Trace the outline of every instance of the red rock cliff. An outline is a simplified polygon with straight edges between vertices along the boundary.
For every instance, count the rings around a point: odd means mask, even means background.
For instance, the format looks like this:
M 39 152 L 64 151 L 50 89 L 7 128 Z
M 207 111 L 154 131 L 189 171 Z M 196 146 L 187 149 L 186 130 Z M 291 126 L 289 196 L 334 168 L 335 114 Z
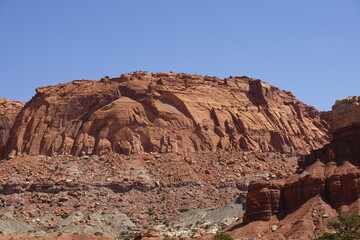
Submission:
M 15 118 L 20 111 L 24 104 L 20 102 L 11 101 L 11 100 L 4 98 L 0 98 L 0 154 L 1 154 L 9 137 L 10 130 L 13 125 Z
M 136 72 L 122 75 L 118 78 L 104 79 L 100 81 L 86 80 L 78 80 L 67 83 L 37 89 L 37 93 L 19 114 L 12 130 L 12 138 L 6 147 L 7 154 L 43 154 L 47 155 L 58 154 L 100 154 L 110 152 L 129 154 L 143 151 L 148 152 L 209 151 L 219 149 L 237 149 L 288 152 L 305 152 L 322 146 L 329 141 L 328 130 L 329 126 L 317 110 L 300 102 L 289 92 L 282 91 L 264 82 L 246 77 L 233 77 L 223 80 L 213 77 L 205 77 L 187 74 Z
M 264 181 L 253 183 L 249 185 L 246 203 L 247 207 L 245 218 L 246 223 L 259 220 L 269 221 L 275 215 L 281 219 L 289 219 L 284 217 L 291 213 L 298 216 L 298 223 L 302 215 L 313 210 L 302 208 L 306 203 L 318 198 L 323 199 L 322 206 L 328 205 L 330 209 L 343 210 L 349 210 L 355 212 L 360 213 L 360 172 L 359 168 L 360 164 L 360 97 L 351 97 L 346 99 L 340 100 L 333 106 L 332 127 L 333 140 L 321 149 L 315 150 L 300 160 L 298 174 L 287 180 Z M 295 230 L 288 229 L 285 231 L 294 232 Z M 313 227 L 319 229 L 315 222 Z M 308 236 L 313 236 L 311 231 Z M 317 224 L 321 223 L 317 220 Z

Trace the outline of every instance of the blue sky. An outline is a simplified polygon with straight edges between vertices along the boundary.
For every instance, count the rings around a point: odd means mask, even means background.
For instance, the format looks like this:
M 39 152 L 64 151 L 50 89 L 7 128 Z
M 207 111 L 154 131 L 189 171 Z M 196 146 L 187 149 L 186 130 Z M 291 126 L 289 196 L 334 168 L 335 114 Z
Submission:
M 76 79 L 99 79 L 104 76 L 116 77 L 123 73 L 138 70 L 144 70 L 152 72 L 167 71 L 193 73 L 222 77 L 246 75 L 250 77 L 259 78 L 282 89 L 291 91 L 300 100 L 321 110 L 329 110 L 336 99 L 360 94 L 360 0 L 305 0 L 301 1 L 285 0 L 216 0 L 60 0 L 0 0 L 0 97 L 6 97 L 14 100 L 27 101 L 34 95 L 37 87 L 67 82 Z

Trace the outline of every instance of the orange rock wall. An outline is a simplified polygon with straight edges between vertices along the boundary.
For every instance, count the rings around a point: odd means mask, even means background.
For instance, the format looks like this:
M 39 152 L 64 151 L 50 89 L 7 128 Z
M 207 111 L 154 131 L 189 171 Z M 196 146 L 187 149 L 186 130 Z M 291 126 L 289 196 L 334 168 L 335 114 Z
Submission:
M 299 163 L 299 167 L 298 174 L 280 184 L 276 180 L 268 181 L 256 182 L 249 185 L 246 204 L 247 208 L 245 215 L 245 221 L 248 222 L 259 220 L 269 220 L 273 214 L 282 217 L 289 213 L 294 212 L 309 200 L 317 196 L 319 196 L 327 202 L 332 208 L 340 210 L 349 210 L 360 213 L 359 203 L 360 193 L 360 125 L 351 125 L 336 131 L 330 144 L 325 145 L 322 149 L 315 150 L 303 158 Z
M 317 110 L 298 101 L 290 92 L 286 92 L 261 81 L 244 77 L 238 77 L 222 80 L 217 78 L 186 74 L 135 72 L 122 75 L 118 78 L 104 79 L 100 81 L 86 80 L 78 80 L 67 83 L 37 89 L 37 93 L 20 113 L 12 130 L 13 137 L 6 147 L 6 152 L 11 155 L 18 154 L 44 155 L 63 154 L 86 155 L 113 152 L 127 154 L 142 152 L 166 152 L 211 151 L 218 149 L 236 150 L 240 149 L 283 152 L 307 152 L 312 149 L 318 148 L 329 141 L 328 124 Z
M 0 98 L 0 155 L 4 149 L 4 148 L 9 137 L 11 127 L 12 127 L 16 117 L 19 112 L 24 105 L 23 103 L 19 102 L 12 101 L 8 99 L 2 98 Z

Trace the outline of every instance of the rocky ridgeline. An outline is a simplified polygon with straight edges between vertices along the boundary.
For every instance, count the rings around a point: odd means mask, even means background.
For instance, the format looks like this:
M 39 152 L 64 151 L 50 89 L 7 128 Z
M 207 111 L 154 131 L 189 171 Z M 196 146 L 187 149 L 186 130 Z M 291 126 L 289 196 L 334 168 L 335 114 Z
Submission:
M 263 236 L 265 240 L 273 237 L 286 238 L 309 239 L 321 234 L 326 230 L 326 221 L 330 214 L 335 214 L 333 209 L 342 211 L 346 210 L 360 213 L 359 203 L 360 199 L 360 172 L 359 168 L 360 164 L 360 97 L 352 97 L 335 102 L 333 109 L 332 126 L 333 140 L 322 148 L 317 150 L 313 150 L 310 154 L 300 159 L 298 173 L 287 180 L 258 181 L 249 185 L 246 203 L 247 208 L 244 218 L 245 224 L 260 220 L 273 222 L 275 216 L 281 220 L 271 231 L 265 230 L 256 237 Z M 313 208 L 316 201 L 322 211 Z M 240 230 L 235 230 L 239 235 Z
M 205 77 L 198 75 L 171 73 L 151 73 L 140 71 L 121 75 L 117 78 L 105 78 L 100 81 L 86 80 L 78 80 L 54 86 L 38 88 L 37 93 L 20 112 L 17 117 L 4 153 L 12 156 L 18 154 L 43 155 L 70 154 L 78 156 L 83 155 L 114 153 L 129 154 L 143 152 L 175 152 L 214 151 L 218 149 L 291 153 L 304 152 L 320 147 L 329 141 L 328 129 L 329 125 L 327 119 L 315 109 L 300 102 L 289 92 L 283 91 L 259 80 L 246 77 L 231 77 L 223 80 L 215 77 Z

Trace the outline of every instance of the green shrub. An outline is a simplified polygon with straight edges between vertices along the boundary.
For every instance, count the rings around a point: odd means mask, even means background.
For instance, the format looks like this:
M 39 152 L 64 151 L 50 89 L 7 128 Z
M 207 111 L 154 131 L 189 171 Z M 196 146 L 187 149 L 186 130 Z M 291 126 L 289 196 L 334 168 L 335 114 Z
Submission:
M 335 234 L 333 233 L 331 233 L 325 232 L 322 236 L 315 239 L 313 240 L 341 240 L 341 238 Z
M 346 211 L 347 212 L 340 212 L 338 216 L 328 222 L 328 227 L 335 230 L 337 232 L 333 233 L 325 233 L 320 237 L 319 237 L 314 240 L 347 240 L 360 239 L 360 232 L 358 231 L 360 228 L 360 217 L 358 214 Z
M 229 234 L 225 233 L 221 232 L 223 233 L 218 233 L 215 235 L 214 235 L 212 239 L 215 240 L 233 240 L 233 239 Z

